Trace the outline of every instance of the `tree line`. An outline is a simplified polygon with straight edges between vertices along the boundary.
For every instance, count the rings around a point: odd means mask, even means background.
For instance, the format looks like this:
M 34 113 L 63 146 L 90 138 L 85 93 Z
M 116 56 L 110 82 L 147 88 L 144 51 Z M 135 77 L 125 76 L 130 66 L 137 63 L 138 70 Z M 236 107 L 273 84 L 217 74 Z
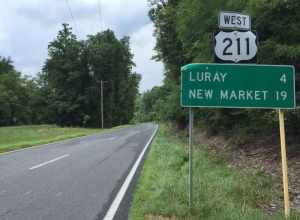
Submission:
M 63 24 L 63 28 L 59 32 L 57 36 L 48 46 L 48 57 L 41 71 L 36 77 L 32 78 L 25 77 L 14 68 L 11 58 L 0 57 L 0 126 L 6 126 L 28 124 L 54 123 L 63 126 L 77 126 L 100 127 L 101 116 L 100 85 L 101 79 L 103 82 L 103 89 L 104 123 L 105 127 L 109 127 L 129 123 L 134 114 L 136 96 L 138 93 L 138 87 L 140 79 L 140 75 L 133 72 L 133 55 L 130 48 L 129 37 L 124 37 L 118 40 L 113 31 L 108 30 L 92 35 L 87 36 L 87 40 L 78 40 L 71 27 L 67 24 Z
M 182 66 L 191 63 L 214 63 L 213 47 L 213 33 L 218 31 L 218 14 L 220 10 L 229 11 L 236 11 L 252 15 L 252 30 L 258 34 L 258 64 L 281 64 L 294 65 L 296 70 L 296 83 L 297 99 L 299 98 L 300 44 L 300 0 L 294 0 L 212 0 L 148 0 L 151 7 L 149 15 L 155 27 L 154 34 L 157 40 L 154 59 L 164 62 L 165 72 L 164 86 L 153 88 L 138 98 L 136 118 L 141 121 L 154 120 L 159 120 L 175 122 L 180 129 L 187 126 L 187 110 L 180 107 L 180 70 Z M 236 132 L 243 131 L 252 133 L 259 132 L 265 133 L 277 131 L 277 118 L 275 110 L 212 109 L 196 109 L 196 123 L 205 127 L 213 133 L 220 132 Z M 297 133 L 300 129 L 300 110 L 287 111 L 287 118 L 288 132 Z

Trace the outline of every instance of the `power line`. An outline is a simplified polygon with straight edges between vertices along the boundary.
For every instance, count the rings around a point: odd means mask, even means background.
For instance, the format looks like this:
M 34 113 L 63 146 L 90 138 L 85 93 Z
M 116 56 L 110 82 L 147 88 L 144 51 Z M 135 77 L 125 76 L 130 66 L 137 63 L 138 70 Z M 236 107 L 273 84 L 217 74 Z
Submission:
M 103 20 L 102 9 L 101 0 L 98 0 L 97 2 L 98 4 L 97 5 L 99 18 L 100 26 L 100 33 L 103 29 Z
M 70 14 L 71 18 L 73 21 L 75 31 L 77 34 L 78 37 L 78 30 L 76 21 L 71 8 L 70 5 L 69 0 L 65 0 L 66 4 Z

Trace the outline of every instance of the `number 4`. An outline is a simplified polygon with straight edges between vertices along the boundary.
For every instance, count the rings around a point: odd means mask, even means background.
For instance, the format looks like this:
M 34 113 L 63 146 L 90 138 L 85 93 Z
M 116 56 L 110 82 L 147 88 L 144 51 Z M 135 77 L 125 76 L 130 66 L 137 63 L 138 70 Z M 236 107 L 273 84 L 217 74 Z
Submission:
M 286 74 L 283 74 L 280 79 L 281 82 L 286 83 L 287 79 L 286 78 Z

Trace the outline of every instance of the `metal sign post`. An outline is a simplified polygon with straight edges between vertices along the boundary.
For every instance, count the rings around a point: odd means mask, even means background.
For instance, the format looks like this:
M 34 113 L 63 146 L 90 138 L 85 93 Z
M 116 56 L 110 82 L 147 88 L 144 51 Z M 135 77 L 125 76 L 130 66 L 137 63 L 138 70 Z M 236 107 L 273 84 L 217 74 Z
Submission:
M 193 179 L 193 170 L 192 159 L 193 153 L 192 155 L 193 147 L 193 129 L 194 113 L 192 108 L 189 108 L 189 178 L 188 182 L 189 194 L 189 207 L 191 210 L 192 206 L 192 197 Z
M 284 204 L 285 217 L 288 218 L 290 214 L 290 207 L 288 187 L 288 175 L 284 119 L 284 112 L 280 109 L 296 109 L 295 78 L 295 70 L 294 66 L 280 65 L 254 65 L 249 63 L 255 63 L 258 49 L 256 44 L 257 39 L 255 34 L 251 32 L 251 16 L 233 12 L 221 12 L 219 16 L 219 26 L 221 31 L 214 36 L 215 44 L 215 61 L 219 63 L 225 63 L 227 64 L 210 64 L 206 63 L 190 64 L 186 65 L 181 68 L 181 107 L 189 107 L 189 173 L 188 182 L 189 208 L 192 208 L 193 169 L 192 165 L 193 135 L 193 107 L 212 108 L 239 108 L 244 109 L 248 108 L 259 109 L 279 109 L 279 120 L 281 151 L 283 180 Z M 229 64 L 227 63 L 246 63 L 248 64 Z
M 194 117 L 192 107 L 232 108 L 275 109 L 294 109 L 296 107 L 295 82 L 295 70 L 293 66 L 265 65 L 214 64 L 190 64 L 182 67 L 181 82 L 181 107 L 189 107 L 189 181 L 188 185 L 189 195 L 189 207 L 192 208 L 192 189 L 193 185 L 192 176 L 192 155 L 193 121 Z M 279 123 L 280 129 L 281 151 L 283 179 L 284 203 L 285 216 L 288 217 L 290 213 L 287 166 L 286 147 L 284 121 L 284 113 L 279 110 Z
M 104 124 L 103 111 L 104 108 L 103 103 L 103 81 L 102 79 L 100 83 L 101 85 L 101 128 L 103 129 L 104 128 Z

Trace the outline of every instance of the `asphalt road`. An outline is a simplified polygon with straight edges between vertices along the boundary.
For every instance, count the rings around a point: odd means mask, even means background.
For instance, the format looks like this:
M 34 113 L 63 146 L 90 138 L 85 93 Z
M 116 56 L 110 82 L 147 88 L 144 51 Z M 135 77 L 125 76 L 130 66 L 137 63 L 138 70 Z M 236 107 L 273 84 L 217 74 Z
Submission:
M 89 220 L 102 219 L 131 168 L 149 140 L 155 130 L 156 126 L 152 124 L 142 124 L 107 133 L 94 135 L 72 140 L 60 142 L 7 154 L 0 155 L 0 220 Z M 127 218 L 126 214 L 122 214 L 125 220 Z

